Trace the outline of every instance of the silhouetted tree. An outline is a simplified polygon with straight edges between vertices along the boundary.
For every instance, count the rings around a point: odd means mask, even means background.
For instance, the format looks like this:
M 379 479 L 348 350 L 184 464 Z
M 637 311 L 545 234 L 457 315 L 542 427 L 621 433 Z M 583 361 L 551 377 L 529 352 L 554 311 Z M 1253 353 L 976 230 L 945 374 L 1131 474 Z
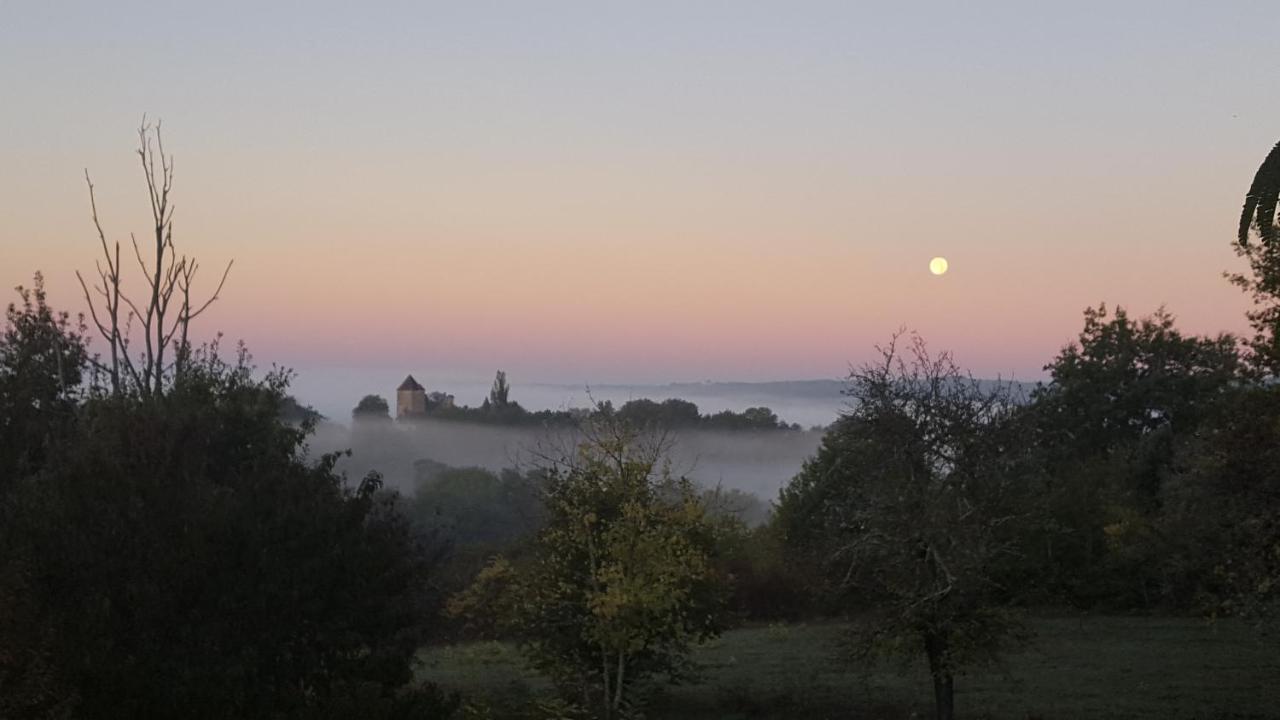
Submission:
M 26 569 L 16 605 L 30 627 L 13 630 L 0 621 L 0 647 L 31 655 L 45 660 L 78 718 L 321 717 L 345 698 L 358 696 L 372 703 L 363 714 L 384 715 L 398 705 L 434 602 L 426 582 L 439 552 L 393 511 L 394 496 L 379 494 L 380 478 L 370 475 L 352 489 L 334 471 L 335 455 L 308 462 L 303 445 L 309 426 L 288 426 L 278 418 L 288 376 L 278 372 L 256 381 L 245 355 L 229 365 L 213 351 L 192 353 L 182 381 L 160 395 L 93 398 L 78 409 L 74 431 L 62 438 L 61 452 L 13 499 L 11 521 L 0 532 L 8 561 Z
M 649 399 L 641 398 L 627 401 L 617 411 L 618 419 L 639 428 L 672 429 L 697 426 L 702 419 L 696 404 L 688 401 L 673 398 L 659 402 Z
M 1250 229 L 1256 229 L 1263 244 L 1275 243 L 1277 233 L 1276 224 L 1276 215 L 1277 207 L 1280 202 L 1280 141 L 1272 149 L 1257 170 L 1246 196 L 1238 228 L 1238 241 L 1240 245 L 1247 245 Z
M 489 406 L 495 409 L 501 409 L 507 407 L 510 388 L 507 382 L 505 371 L 498 370 L 496 374 L 491 390 L 487 399 Z
M 1239 381 L 1241 365 L 1235 337 L 1225 334 L 1209 337 L 1185 335 L 1176 328 L 1173 316 L 1162 309 L 1147 318 L 1133 319 L 1121 308 L 1098 307 L 1085 309 L 1083 331 L 1046 366 L 1052 380 L 1034 391 L 1028 414 L 1035 431 L 1034 442 L 1049 479 L 1041 500 L 1047 515 L 1035 552 L 1046 593 L 1088 606 L 1101 602 L 1129 607 L 1152 605 L 1165 592 L 1159 544 L 1153 530 L 1162 495 L 1161 485 L 1176 458 L 1179 445 L 1189 440 Z
M 32 288 L 17 287 L 22 304 L 9 303 L 6 313 L 6 326 L 0 340 L 0 493 L 6 484 L 39 471 L 49 454 L 61 451 L 56 444 L 61 430 L 72 420 L 78 403 L 87 394 L 83 384 L 90 359 L 83 319 L 75 323 L 66 312 L 57 312 L 48 307 L 42 274 L 36 273 Z
M 315 424 L 327 418 L 310 406 L 302 404 L 293 395 L 286 395 L 282 401 L 280 412 L 280 417 L 283 422 L 299 425 L 304 423 Z
M 1030 524 L 1032 485 L 1020 470 L 1016 405 L 1007 385 L 986 389 L 961 373 L 948 355 L 931 356 L 917 337 L 904 358 L 894 339 L 877 362 L 855 370 L 850 377 L 851 410 L 825 436 L 818 453 L 781 493 L 777 516 L 785 541 L 799 556 L 815 558 L 826 573 L 829 592 L 859 619 L 862 650 L 924 651 L 933 679 L 938 720 L 954 717 L 954 676 L 968 664 L 992 658 L 1009 642 L 1022 638 L 1022 627 L 1011 607 L 1013 568 L 1021 561 L 1023 528 Z
M 1235 388 L 1227 402 L 1220 402 L 1205 423 L 1180 450 L 1175 471 L 1170 473 L 1162 495 L 1162 511 L 1156 526 L 1161 537 L 1167 539 L 1158 560 L 1199 610 L 1215 615 L 1232 615 L 1274 619 L 1280 604 L 1280 388 L 1270 385 Z
M 1280 375 L 1280 248 L 1277 243 L 1276 211 L 1280 195 L 1280 143 L 1276 144 L 1258 168 L 1247 194 L 1240 219 L 1235 252 L 1248 261 L 1251 274 L 1227 274 L 1232 283 L 1251 295 L 1255 307 L 1246 313 L 1254 332 L 1249 344 L 1253 352 L 1251 360 L 1258 369 L 1272 376 Z M 1256 233 L 1257 239 L 1251 242 L 1251 232 Z
M 352 411 L 353 420 L 390 420 L 390 409 L 387 400 L 378 395 L 371 394 L 363 397 Z
M 107 342 L 108 358 L 94 364 L 87 390 L 82 379 L 90 362 L 83 329 L 46 306 L 41 280 L 8 310 L 0 347 L 0 717 L 153 718 L 442 717 L 453 703 L 432 690 L 411 688 L 412 663 L 437 599 L 427 584 L 440 550 L 394 510 L 395 494 L 380 492 L 381 479 L 371 474 L 352 487 L 334 470 L 337 456 L 310 457 L 304 444 L 316 417 L 303 411 L 296 424 L 282 422 L 282 414 L 301 410 L 286 393 L 290 373 L 278 369 L 257 380 L 243 347 L 231 363 L 220 358 L 216 341 L 199 352 L 190 348 L 189 326 L 217 297 L 231 264 L 209 300 L 197 304 L 190 295 L 199 264 L 174 250 L 171 160 L 145 121 L 139 133 L 141 159 L 152 209 L 154 241 L 133 242 L 133 254 L 146 280 L 144 295 L 125 292 L 118 243 L 109 246 L 89 190 L 104 261 L 93 285 L 80 278 L 95 328 Z M 141 342 L 128 332 L 134 323 L 141 326 Z
M 438 532 L 441 537 L 459 546 L 482 546 L 490 550 L 503 549 L 513 541 L 530 537 L 542 526 L 545 515 L 541 500 L 542 484 L 541 474 L 535 470 L 525 474 L 509 469 L 497 474 L 480 467 L 451 467 L 428 460 L 420 460 L 414 464 L 416 484 L 413 498 L 405 503 L 405 511 L 412 519 Z
M 78 271 L 77 275 L 96 330 L 107 341 L 110 365 L 103 365 L 112 393 L 118 396 L 129 389 L 146 397 L 161 394 L 169 383 L 179 380 L 190 353 L 189 329 L 192 321 L 204 312 L 219 296 L 233 263 L 229 261 L 212 295 L 202 302 L 192 298 L 193 283 L 201 266 L 195 258 L 178 254 L 173 241 L 173 204 L 170 197 L 174 175 L 173 157 L 165 155 L 159 123 L 153 128 L 144 120 L 138 131 L 140 158 L 152 214 L 150 238 L 142 244 L 131 234 L 132 250 L 146 286 L 141 296 L 126 291 L 118 241 L 109 244 L 98 216 L 94 187 L 86 171 L 92 214 L 103 256 L 96 268 L 98 277 L 91 286 Z M 132 326 L 135 321 L 141 325 L 143 346 L 140 352 L 133 348 Z
M 20 532 L 24 521 L 21 499 L 40 489 L 50 461 L 66 453 L 73 443 L 78 407 L 88 393 L 85 383 L 88 359 L 84 322 L 74 322 L 67 313 L 56 312 L 47 305 L 42 276 L 36 273 L 32 289 L 17 287 L 21 302 L 7 305 L 5 330 L 0 336 L 0 717 L 68 717 L 75 705 L 75 691 L 55 657 L 56 633 L 44 619 L 45 609 L 32 584 L 38 582 L 39 560 L 25 549 L 29 540 Z

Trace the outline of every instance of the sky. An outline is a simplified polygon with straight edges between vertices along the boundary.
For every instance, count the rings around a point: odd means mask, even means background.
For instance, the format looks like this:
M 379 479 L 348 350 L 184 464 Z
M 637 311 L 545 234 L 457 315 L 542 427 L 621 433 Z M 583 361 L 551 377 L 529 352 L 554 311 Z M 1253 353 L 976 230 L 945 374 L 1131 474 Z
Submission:
M 428 386 L 508 371 L 514 382 L 598 383 L 834 378 L 863 361 L 900 326 L 914 329 L 978 375 L 1038 379 L 1046 362 L 1079 331 L 1084 307 L 1104 301 L 1143 315 L 1164 304 L 1190 332 L 1241 331 L 1247 301 L 1221 274 L 1240 267 L 1229 243 L 1253 171 L 1280 134 L 1280 46 L 1264 28 L 1278 18 L 1274 2 L 889 3 L 825 2 L 108 3 L 0 0 L 0 286 L 11 288 L 43 270 L 55 305 L 83 310 L 73 271 L 92 269 L 97 251 L 83 175 L 89 169 L 110 239 L 145 231 L 150 217 L 134 150 L 141 117 L 159 118 L 177 169 L 175 240 L 207 268 L 236 260 L 222 298 L 203 318 L 202 331 L 245 340 L 257 359 L 325 377 L 412 372 Z M 946 276 L 928 273 L 934 255 L 950 261 Z

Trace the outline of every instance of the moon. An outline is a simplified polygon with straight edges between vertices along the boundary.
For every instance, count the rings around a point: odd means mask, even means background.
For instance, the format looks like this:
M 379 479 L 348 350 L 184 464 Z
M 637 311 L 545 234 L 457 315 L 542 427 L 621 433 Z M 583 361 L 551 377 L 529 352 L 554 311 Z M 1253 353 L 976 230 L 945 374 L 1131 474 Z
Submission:
M 946 273 L 948 270 L 949 265 L 947 260 L 943 257 L 934 257 L 929 263 L 929 269 L 932 274 L 940 276 Z

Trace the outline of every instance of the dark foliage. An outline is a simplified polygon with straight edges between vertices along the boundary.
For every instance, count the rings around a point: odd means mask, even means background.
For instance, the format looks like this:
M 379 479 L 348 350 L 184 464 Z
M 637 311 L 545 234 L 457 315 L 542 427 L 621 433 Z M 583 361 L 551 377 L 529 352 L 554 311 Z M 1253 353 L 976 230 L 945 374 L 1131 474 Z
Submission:
M 509 403 L 510 386 L 506 379 L 506 372 L 499 370 L 496 373 L 494 382 L 486 402 L 488 406 L 494 409 L 499 410 L 506 407 Z
M 1234 251 L 1248 262 L 1250 274 L 1236 273 L 1227 275 L 1229 280 L 1251 296 L 1255 306 L 1245 314 L 1254 332 L 1249 341 L 1251 365 L 1257 370 L 1272 377 L 1280 376 L 1280 247 L 1277 243 L 1276 209 L 1280 196 L 1280 142 L 1267 155 L 1257 172 L 1246 196 Z M 1250 230 L 1255 230 L 1258 236 L 1257 242 L 1250 242 Z
M 353 420 L 390 420 L 390 410 L 389 405 L 385 398 L 377 395 L 366 395 L 359 402 L 352 412 Z
M 21 510 L 19 500 L 32 484 L 32 478 L 63 450 L 65 439 L 74 432 L 78 403 L 85 394 L 84 379 L 89 363 L 83 323 L 73 324 L 68 314 L 55 312 L 47 304 L 41 275 L 36 274 L 33 289 L 17 288 L 22 303 L 7 306 L 5 331 L 0 338 L 0 717 L 61 717 L 75 705 L 54 657 L 54 635 L 51 628 L 38 621 L 43 610 L 32 586 L 37 558 L 19 552 Z
M 626 402 L 617 411 L 618 418 L 635 426 L 668 429 L 694 428 L 736 431 L 765 430 L 800 430 L 799 426 L 784 423 L 768 407 L 752 407 L 740 412 L 726 410 L 706 415 L 701 415 L 696 404 L 680 399 L 669 399 L 659 402 L 647 399 L 637 399 Z
M 629 400 L 617 409 L 609 402 L 600 403 L 591 409 L 577 409 L 529 411 L 510 398 L 511 388 L 504 372 L 498 371 L 489 394 L 479 407 L 453 405 L 452 396 L 433 392 L 426 407 L 426 415 L 432 418 L 492 425 L 550 427 L 578 427 L 593 417 L 612 416 L 635 427 L 662 430 L 676 430 L 693 428 L 734 431 L 801 430 L 800 425 L 783 422 L 768 407 L 754 407 L 738 412 L 728 410 L 706 415 L 701 414 L 696 403 L 674 398 L 658 401 L 644 398 Z M 386 415 L 385 401 L 376 395 L 365 396 L 353 414 L 358 417 Z M 450 398 L 448 402 L 432 401 L 431 397 Z
M 454 468 L 428 460 L 415 462 L 416 488 L 413 499 L 405 501 L 405 512 L 415 521 L 458 546 L 480 546 L 492 548 L 506 548 L 520 540 L 529 538 L 540 529 L 546 517 L 541 497 L 543 478 L 538 471 L 523 474 L 510 468 L 497 474 L 481 468 Z
M 1194 440 L 1183 447 L 1165 493 L 1165 507 L 1156 529 L 1168 546 L 1160 559 L 1178 597 L 1190 598 L 1194 607 L 1215 615 L 1274 616 L 1280 605 L 1280 388 L 1272 386 L 1241 388 L 1210 417 Z
M 496 474 L 482 468 L 454 468 L 429 460 L 420 460 L 415 465 L 416 483 L 414 496 L 398 501 L 399 509 L 415 526 L 448 544 L 448 557 L 435 574 L 436 584 L 444 595 L 456 593 L 470 586 L 488 562 L 497 554 L 519 561 L 526 555 L 532 537 L 542 528 L 546 517 L 542 496 L 545 478 L 538 470 L 524 473 L 509 469 Z M 446 617 L 446 622 L 433 633 L 433 637 L 488 638 L 496 636 L 488 622 L 460 622 Z
M 801 619 L 831 608 L 823 604 L 824 599 L 814 593 L 814 587 L 804 567 L 787 554 L 776 528 L 772 526 L 748 527 L 740 523 L 721 521 L 715 559 L 722 574 L 727 578 L 730 589 L 729 610 L 740 622 L 771 622 Z
M 926 655 L 933 680 L 938 720 L 953 718 L 954 677 L 965 667 L 996 658 L 999 652 L 1022 637 L 1021 624 L 1012 609 L 1027 530 L 1035 525 L 1034 497 L 1039 479 L 1021 449 L 1024 432 L 1018 410 L 1006 387 L 985 388 L 962 374 L 947 354 L 931 356 L 918 338 L 904 352 L 894 340 L 883 352 L 883 360 L 854 371 L 850 378 L 851 411 L 830 429 L 817 455 L 780 495 L 777 527 L 796 555 L 822 572 L 826 594 L 863 620 L 856 643 L 860 652 L 880 650 Z
M 1032 543 L 1035 561 L 1029 565 L 1028 587 L 1040 589 L 1040 600 L 1125 609 L 1166 603 L 1185 604 L 1186 598 L 1172 598 L 1160 559 L 1163 552 L 1153 526 L 1163 500 L 1163 485 L 1181 445 L 1194 437 L 1207 417 L 1217 412 L 1241 380 L 1241 363 L 1233 336 L 1191 337 L 1175 329 L 1173 316 L 1161 310 L 1151 317 L 1134 320 L 1121 307 L 1110 313 L 1103 306 L 1086 309 L 1080 337 L 1046 366 L 1052 382 L 1037 389 L 1026 412 L 1035 430 L 1034 445 L 1048 480 L 1042 500 L 1045 522 Z
M 1247 245 L 1250 230 L 1256 228 L 1263 244 L 1268 245 L 1276 241 L 1276 211 L 1280 196 L 1280 143 L 1276 143 L 1259 167 L 1247 192 L 1238 227 L 1238 241 L 1241 246 Z
M 287 375 L 278 371 L 256 381 L 243 353 L 235 364 L 222 361 L 214 348 L 195 355 L 166 392 L 147 396 L 101 394 L 74 403 L 85 391 L 65 372 L 65 382 L 51 382 L 49 348 L 61 348 L 64 371 L 85 353 L 82 339 L 35 296 L 25 310 L 13 310 L 4 342 L 3 428 L 37 437 L 48 452 L 23 456 L 7 478 L 0 541 L 0 686 L 5 716 L 110 718 L 119 717 L 312 717 L 352 694 L 381 698 L 389 717 L 406 716 L 395 708 L 428 703 L 443 711 L 444 699 L 401 689 L 411 680 L 410 664 L 435 601 L 426 582 L 439 554 L 397 514 L 372 475 L 352 490 L 333 471 L 334 457 L 306 463 L 301 448 L 310 426 L 281 423 Z
M 77 404 L 84 394 L 83 380 L 89 365 L 84 323 L 74 323 L 67 313 L 56 312 L 47 305 L 42 275 L 36 274 L 32 288 L 16 288 L 22 302 L 7 305 L 5 330 L 0 339 L 0 492 L 4 485 L 43 467 L 49 457 L 61 451 L 55 442 L 59 435 L 66 433 L 74 417 Z
M 301 426 L 305 424 L 314 425 L 328 418 L 309 405 L 302 404 L 292 395 L 287 395 L 282 399 L 279 415 L 281 421 L 289 424 Z

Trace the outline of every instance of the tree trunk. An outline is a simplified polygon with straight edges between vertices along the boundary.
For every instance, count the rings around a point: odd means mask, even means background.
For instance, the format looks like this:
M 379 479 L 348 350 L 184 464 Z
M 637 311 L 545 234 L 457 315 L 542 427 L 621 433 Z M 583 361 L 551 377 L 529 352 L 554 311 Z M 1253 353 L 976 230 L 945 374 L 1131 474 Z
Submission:
M 946 658 L 947 646 L 946 639 L 940 635 L 930 635 L 925 637 L 925 643 L 931 676 L 933 681 L 935 698 L 935 714 L 936 720 L 954 720 L 954 690 L 953 675 Z
M 615 686 L 615 695 L 613 701 L 613 706 L 616 711 L 621 710 L 621 705 L 623 697 L 625 662 L 625 654 L 619 651 L 618 660 L 617 676 Z
M 608 653 L 602 648 L 602 689 L 601 704 L 603 715 L 603 720 L 610 720 L 612 716 L 611 693 L 610 686 L 611 672 Z
M 954 699 L 953 676 L 949 671 L 945 671 L 933 677 L 935 697 L 936 716 L 937 720 L 954 720 Z

